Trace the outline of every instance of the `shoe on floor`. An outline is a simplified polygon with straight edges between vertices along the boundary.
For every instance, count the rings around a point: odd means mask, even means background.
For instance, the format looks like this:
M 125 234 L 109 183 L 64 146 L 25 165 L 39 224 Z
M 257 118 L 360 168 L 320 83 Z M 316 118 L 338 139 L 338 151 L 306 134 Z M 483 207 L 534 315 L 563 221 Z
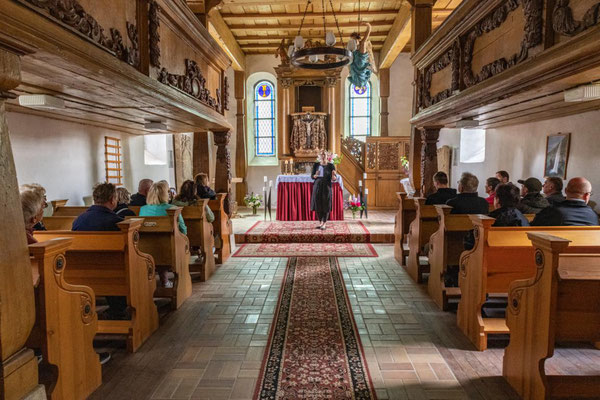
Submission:
M 107 352 L 99 352 L 101 353 L 97 353 L 99 357 L 100 364 L 103 365 L 107 363 L 111 358 L 111 354 Z
M 168 289 L 173 288 L 174 285 L 172 281 L 167 281 L 163 284 L 163 288 L 167 288 Z

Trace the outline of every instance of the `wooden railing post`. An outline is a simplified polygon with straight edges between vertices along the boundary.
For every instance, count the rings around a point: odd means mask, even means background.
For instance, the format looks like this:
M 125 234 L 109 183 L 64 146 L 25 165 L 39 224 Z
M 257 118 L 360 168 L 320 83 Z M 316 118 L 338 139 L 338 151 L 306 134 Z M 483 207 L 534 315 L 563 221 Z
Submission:
M 231 205 L 231 181 L 232 177 L 231 170 L 231 156 L 229 146 L 231 136 L 231 132 L 227 130 L 217 131 L 213 131 L 215 144 L 217 145 L 217 166 L 215 174 L 215 193 L 226 193 L 227 195 L 224 202 L 224 209 L 226 214 L 230 217 L 232 208 Z

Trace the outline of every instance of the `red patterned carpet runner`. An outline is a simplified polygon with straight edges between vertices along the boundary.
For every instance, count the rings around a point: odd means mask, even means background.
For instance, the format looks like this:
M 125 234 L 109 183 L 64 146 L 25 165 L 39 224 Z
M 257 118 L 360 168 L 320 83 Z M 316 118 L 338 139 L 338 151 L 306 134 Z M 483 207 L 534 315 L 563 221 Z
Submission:
M 336 258 L 316 257 L 290 258 L 287 266 L 278 304 L 255 393 L 254 399 L 375 399 L 376 395 L 368 371 L 366 361 L 341 274 Z
M 322 243 L 326 242 L 331 243 L 369 243 L 371 238 L 370 231 L 359 221 L 354 222 L 332 221 L 328 222 L 326 230 L 315 229 L 318 224 L 313 221 L 279 221 L 273 222 L 259 221 L 243 235 L 236 235 L 236 243 Z
M 377 257 L 378 255 L 376 251 L 372 245 L 368 243 L 259 243 L 257 244 L 242 244 L 232 257 L 297 257 L 310 256 L 329 257 L 333 256 L 338 257 Z

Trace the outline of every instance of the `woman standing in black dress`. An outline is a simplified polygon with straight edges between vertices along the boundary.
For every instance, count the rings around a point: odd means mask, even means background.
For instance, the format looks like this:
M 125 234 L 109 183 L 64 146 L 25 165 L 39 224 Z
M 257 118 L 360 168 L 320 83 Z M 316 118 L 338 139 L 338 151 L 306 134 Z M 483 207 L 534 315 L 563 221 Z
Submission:
M 325 230 L 327 219 L 328 221 L 332 206 L 332 181 L 337 181 L 337 176 L 334 164 L 328 162 L 328 153 L 324 151 L 320 153 L 319 162 L 316 162 L 313 166 L 311 175 L 315 180 L 313 185 L 313 189 L 311 201 L 311 210 L 317 213 L 320 224 L 317 229 Z

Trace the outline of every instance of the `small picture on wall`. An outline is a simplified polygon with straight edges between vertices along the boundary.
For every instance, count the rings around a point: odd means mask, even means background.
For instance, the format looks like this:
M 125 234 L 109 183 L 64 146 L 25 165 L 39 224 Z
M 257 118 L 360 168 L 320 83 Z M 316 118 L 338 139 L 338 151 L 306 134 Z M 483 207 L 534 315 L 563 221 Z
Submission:
M 549 177 L 559 177 L 566 180 L 566 174 L 570 144 L 570 133 L 558 133 L 560 134 L 550 135 L 547 137 L 546 156 L 544 176 Z

